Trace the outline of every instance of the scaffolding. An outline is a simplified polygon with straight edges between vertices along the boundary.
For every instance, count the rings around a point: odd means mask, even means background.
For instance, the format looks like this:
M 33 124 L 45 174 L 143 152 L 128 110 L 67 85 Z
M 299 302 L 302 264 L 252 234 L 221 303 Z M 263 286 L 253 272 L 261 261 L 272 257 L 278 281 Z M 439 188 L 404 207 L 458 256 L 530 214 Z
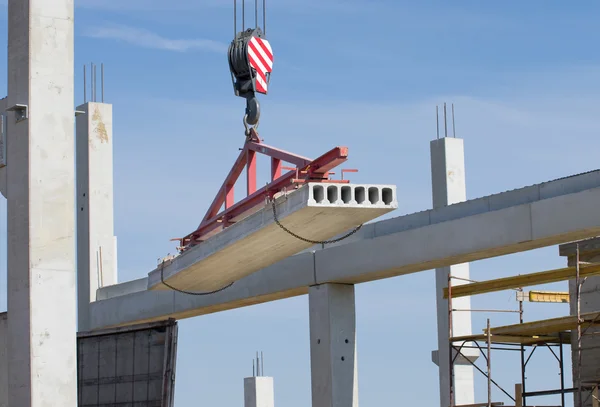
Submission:
M 582 338 L 586 335 L 594 335 L 588 331 L 591 327 L 600 326 L 600 312 L 581 313 L 581 288 L 588 276 L 600 275 L 600 265 L 581 262 L 579 256 L 579 248 L 577 245 L 575 265 L 571 267 L 480 282 L 448 275 L 448 288 L 444 290 L 444 296 L 448 301 L 450 373 L 449 387 L 450 397 L 450 407 L 481 407 L 504 406 L 503 402 L 492 402 L 492 388 L 496 387 L 514 402 L 514 407 L 527 407 L 530 399 L 542 396 L 560 395 L 561 405 L 544 407 L 566 407 L 566 394 L 577 394 L 577 407 L 583 407 L 592 399 L 592 407 L 600 407 L 599 393 L 600 377 L 584 382 L 581 378 L 581 370 L 583 355 Z M 576 311 L 575 315 L 525 323 L 523 302 L 527 300 L 522 287 L 575 279 L 575 297 Z M 463 356 L 473 367 L 487 379 L 487 402 L 467 405 L 456 405 L 454 401 L 454 366 L 458 356 Z M 461 311 L 476 312 L 505 312 L 519 314 L 518 324 L 492 327 L 488 317 L 487 325 L 482 334 L 453 337 L 452 314 Z M 538 348 L 545 348 L 558 361 L 560 381 L 556 388 L 530 391 L 527 386 L 526 367 Z M 516 298 L 519 304 L 518 310 L 469 310 L 453 309 L 452 298 L 508 290 L 516 290 Z M 492 351 L 519 351 L 521 372 L 520 382 L 514 385 L 514 392 L 510 393 L 492 378 Z M 576 353 L 578 375 L 574 379 L 575 387 L 566 387 L 564 375 L 564 345 L 570 345 Z M 529 300 L 539 302 L 570 302 L 568 293 L 535 292 L 530 292 Z M 468 348 L 478 349 L 485 360 L 484 369 L 461 352 Z M 462 280 L 468 283 L 453 287 L 452 280 Z M 577 339 L 574 347 L 573 337 Z

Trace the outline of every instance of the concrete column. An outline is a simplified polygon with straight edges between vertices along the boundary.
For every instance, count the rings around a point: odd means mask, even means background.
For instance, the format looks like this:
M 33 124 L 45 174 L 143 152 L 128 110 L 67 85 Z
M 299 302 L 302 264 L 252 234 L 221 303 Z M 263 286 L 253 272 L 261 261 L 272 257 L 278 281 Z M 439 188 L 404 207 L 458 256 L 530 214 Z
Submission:
M 35 407 L 50 406 L 73 407 L 77 406 L 75 233 L 74 136 L 74 11 L 73 0 L 8 0 L 8 85 L 7 146 L 8 312 L 9 406 Z
M 6 167 L 7 160 L 6 153 L 7 153 L 6 148 L 6 111 L 7 97 L 0 99 L 0 193 L 6 198 L 7 194 L 6 189 L 7 174 Z
M 273 379 L 272 377 L 258 376 L 244 378 L 244 407 L 274 407 L 274 390 Z
M 581 379 L 582 383 L 600 382 L 600 327 L 590 327 L 582 337 Z M 581 287 L 580 298 L 580 312 L 584 313 L 600 311 L 600 275 L 587 278 Z M 580 262 L 600 263 L 600 237 L 580 242 Z M 579 369 L 577 347 L 578 349 L 577 330 L 572 330 L 572 363 L 573 385 L 577 389 Z M 576 242 L 559 246 L 559 254 L 568 258 L 568 265 L 573 267 L 576 263 Z M 569 280 L 570 302 L 570 315 L 577 315 L 576 286 L 576 280 Z M 593 402 L 589 392 L 583 392 L 583 407 L 593 407 Z M 579 407 L 579 399 L 577 391 L 574 395 L 574 405 Z
M 113 146 L 112 105 L 108 104 L 90 102 L 76 108 L 79 113 L 76 120 L 76 149 L 77 201 L 77 253 L 78 285 L 78 331 L 86 331 L 90 329 L 89 318 L 89 303 L 96 301 L 97 288 L 117 284 L 117 265 L 116 238 L 114 234 L 113 193 Z
M 7 348 L 8 331 L 7 320 L 7 313 L 0 313 L 0 407 L 8 407 L 8 371 Z
M 310 343 L 311 363 L 312 398 L 312 407 L 358 407 L 358 376 L 357 371 L 355 307 L 354 285 L 341 284 L 324 284 L 310 287 L 309 292 Z
M 439 208 L 466 200 L 466 192 L 464 154 L 464 144 L 462 139 L 454 138 L 443 138 L 432 141 L 430 145 L 432 185 L 433 208 Z M 443 298 L 443 289 L 448 287 L 448 279 L 449 275 L 466 279 L 470 279 L 469 264 L 465 263 L 442 268 L 436 269 L 436 291 L 438 334 L 438 350 L 432 352 L 432 359 L 439 367 L 440 407 L 448 407 L 450 403 L 450 373 L 449 322 L 448 301 Z M 457 359 L 454 365 L 454 383 L 455 405 L 474 404 L 474 369 L 467 359 L 462 357 Z M 453 336 L 471 335 L 471 312 L 453 312 L 452 317 Z M 452 305 L 454 309 L 471 309 L 470 297 L 452 299 Z M 472 361 L 477 360 L 477 353 L 470 349 L 463 349 L 461 353 L 468 357 Z M 452 284 L 454 286 L 467 283 L 462 280 L 453 279 Z

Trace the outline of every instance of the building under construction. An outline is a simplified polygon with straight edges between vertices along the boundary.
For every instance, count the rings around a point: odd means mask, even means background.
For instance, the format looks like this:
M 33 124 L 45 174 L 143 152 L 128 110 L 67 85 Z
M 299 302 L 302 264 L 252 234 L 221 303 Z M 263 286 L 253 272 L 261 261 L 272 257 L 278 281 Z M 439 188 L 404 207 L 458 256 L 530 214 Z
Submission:
M 82 104 L 74 107 L 74 0 L 8 0 L 8 96 L 1 100 L 0 190 L 8 203 L 8 312 L 0 316 L 0 406 L 153 406 L 172 407 L 177 355 L 177 320 L 308 294 L 309 301 L 312 407 L 358 406 L 358 362 L 356 350 L 355 284 L 436 269 L 438 348 L 432 356 L 439 369 L 440 407 L 510 405 L 493 397 L 496 388 L 515 406 L 539 406 L 536 397 L 557 394 L 562 406 L 599 407 L 600 355 L 600 169 L 476 199 L 466 200 L 463 140 L 448 134 L 448 110 L 443 106 L 443 133 L 431 141 L 432 208 L 411 214 L 378 219 L 397 210 L 399 198 L 395 185 L 352 183 L 349 178 L 357 168 L 343 168 L 352 146 L 326 146 L 315 159 L 265 144 L 258 130 L 260 111 L 257 94 L 266 96 L 274 64 L 273 51 L 266 37 L 264 2 L 260 27 L 257 8 L 255 26 L 235 31 L 228 53 L 234 95 L 246 98 L 246 110 L 240 117 L 241 150 L 204 216 L 177 242 L 177 255 L 161 257 L 155 269 L 136 281 L 118 281 L 113 208 L 113 105 L 104 102 L 103 70 L 100 66 L 100 92 L 96 65 L 86 70 L 86 93 Z M 469 262 L 558 245 L 566 267 L 487 281 L 471 280 Z M 469 298 L 503 290 L 513 290 L 517 306 L 514 325 L 495 326 L 491 315 L 486 326 L 472 328 L 471 313 L 503 310 L 473 310 Z M 254 376 L 244 379 L 246 407 L 273 407 L 273 380 L 263 376 L 262 360 L 256 359 Z M 527 364 L 533 353 L 557 360 L 561 380 L 539 389 L 527 385 Z M 509 383 L 499 383 L 494 376 L 494 355 L 513 350 L 521 353 L 521 375 Z M 526 302 L 570 302 L 570 314 L 546 320 L 528 321 L 522 306 Z M 271 166 L 270 181 L 263 187 L 257 186 L 257 155 L 267 155 Z M 568 280 L 569 292 L 527 291 L 528 287 Z M 488 400 L 475 400 L 473 373 L 486 377 Z M 241 177 L 247 188 L 244 197 L 234 196 L 234 186 Z M 573 366 L 573 382 L 564 381 L 564 366 Z

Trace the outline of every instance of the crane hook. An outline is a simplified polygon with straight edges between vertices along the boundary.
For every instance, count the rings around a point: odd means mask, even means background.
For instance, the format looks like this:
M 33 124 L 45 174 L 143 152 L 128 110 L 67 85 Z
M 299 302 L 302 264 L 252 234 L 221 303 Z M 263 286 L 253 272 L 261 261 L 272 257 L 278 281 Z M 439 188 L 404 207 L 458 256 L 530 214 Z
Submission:
M 250 140 L 254 138 L 252 137 L 257 137 L 258 121 L 254 124 L 252 128 L 249 126 L 248 119 L 248 115 L 244 115 L 243 120 L 243 122 L 245 130 L 245 135 L 247 140 Z
M 247 123 L 254 126 L 257 125 L 260 118 L 260 105 L 258 100 L 253 92 L 249 92 L 249 93 L 245 95 L 246 99 L 246 108 L 245 115 Z

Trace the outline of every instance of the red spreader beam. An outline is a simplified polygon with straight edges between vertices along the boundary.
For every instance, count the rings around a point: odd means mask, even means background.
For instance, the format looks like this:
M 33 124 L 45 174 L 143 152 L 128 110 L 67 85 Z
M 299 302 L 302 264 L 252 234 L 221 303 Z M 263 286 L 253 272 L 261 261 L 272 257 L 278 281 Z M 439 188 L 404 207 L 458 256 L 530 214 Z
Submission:
M 261 209 L 265 202 L 284 189 L 294 188 L 303 183 L 309 182 L 348 183 L 343 177 L 343 172 L 354 172 L 358 170 L 342 170 L 342 179 L 336 180 L 331 179 L 332 169 L 346 161 L 348 154 L 348 147 L 336 147 L 319 157 L 313 160 L 263 144 L 255 130 L 251 129 L 250 134 L 232 168 L 197 229 L 193 232 L 181 239 L 172 239 L 180 242 L 179 250 L 183 251 L 203 241 L 239 220 Z M 271 182 L 257 190 L 257 182 L 256 165 L 257 153 L 271 157 Z M 234 186 L 244 169 L 246 169 L 247 181 L 247 196 L 235 204 L 234 197 Z M 283 167 L 281 162 L 286 162 L 294 165 L 293 169 L 289 167 Z M 289 169 L 286 173 L 282 174 L 282 169 Z

